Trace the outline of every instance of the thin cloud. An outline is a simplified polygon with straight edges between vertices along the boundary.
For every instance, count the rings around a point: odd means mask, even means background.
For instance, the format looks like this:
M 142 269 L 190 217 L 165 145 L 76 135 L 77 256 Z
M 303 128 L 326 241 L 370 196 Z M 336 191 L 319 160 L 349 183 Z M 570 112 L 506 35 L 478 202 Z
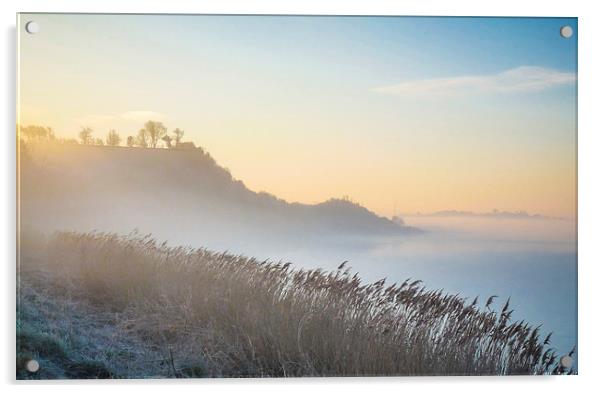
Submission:
M 530 66 L 522 66 L 494 74 L 488 75 L 464 76 L 445 78 L 426 79 L 402 82 L 402 83 L 374 88 L 374 92 L 391 95 L 402 96 L 452 96 L 472 94 L 535 92 L 558 86 L 570 84 L 576 82 L 576 74 L 569 72 L 563 72 L 549 68 Z

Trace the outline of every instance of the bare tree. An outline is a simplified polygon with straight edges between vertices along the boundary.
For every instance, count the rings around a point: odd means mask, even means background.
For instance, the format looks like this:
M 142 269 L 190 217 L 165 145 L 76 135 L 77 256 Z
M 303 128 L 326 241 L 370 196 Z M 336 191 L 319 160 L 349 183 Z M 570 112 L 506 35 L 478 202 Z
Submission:
M 136 143 L 136 140 L 134 136 L 128 136 L 127 139 L 126 143 L 128 147 L 134 147 Z
M 53 130 L 49 127 L 45 127 L 32 125 L 25 127 L 20 127 L 20 135 L 25 136 L 28 141 L 52 141 L 56 140 Z
M 106 139 L 106 144 L 110 146 L 119 146 L 120 142 L 121 142 L 121 138 L 116 130 L 113 129 L 108 132 Z
M 176 146 L 180 143 L 184 134 L 184 131 L 178 128 L 176 128 L 173 132 Z
M 135 144 L 140 147 L 147 148 L 149 145 L 149 138 L 146 128 L 141 128 L 143 129 L 140 129 L 136 138 Z
M 82 127 L 81 131 L 79 133 L 79 137 L 81 141 L 81 144 L 88 145 L 94 144 L 94 140 L 92 136 L 93 130 L 89 127 Z
M 146 133 L 148 136 L 148 141 L 151 148 L 156 148 L 157 144 L 165 134 L 166 136 L 167 129 L 161 122 L 147 121 L 144 126 Z
M 166 144 L 168 148 L 170 148 L 172 147 L 172 143 L 173 138 L 168 135 L 165 135 L 162 139 Z

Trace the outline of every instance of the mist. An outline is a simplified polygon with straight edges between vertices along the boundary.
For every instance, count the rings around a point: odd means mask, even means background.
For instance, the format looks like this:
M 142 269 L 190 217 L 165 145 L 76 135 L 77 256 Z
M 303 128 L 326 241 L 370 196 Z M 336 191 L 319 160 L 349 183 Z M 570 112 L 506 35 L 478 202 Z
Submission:
M 576 230 L 574 220 L 541 217 L 443 216 L 405 216 L 402 224 L 374 214 L 364 207 L 346 200 L 334 199 L 315 205 L 289 203 L 267 193 L 256 193 L 237 180 L 202 149 L 185 150 L 149 149 L 50 144 L 32 144 L 23 149 L 20 176 L 21 185 L 20 214 L 21 229 L 40 231 L 49 234 L 55 231 L 101 231 L 125 234 L 137 231 L 173 245 L 182 245 L 229 252 L 265 260 L 290 262 L 296 267 L 332 270 L 345 261 L 367 282 L 386 278 L 389 283 L 401 282 L 407 278 L 421 279 L 427 287 L 471 297 L 496 295 L 502 298 L 510 297 L 519 310 L 515 316 L 554 331 L 558 348 L 566 353 L 575 345 L 576 279 Z

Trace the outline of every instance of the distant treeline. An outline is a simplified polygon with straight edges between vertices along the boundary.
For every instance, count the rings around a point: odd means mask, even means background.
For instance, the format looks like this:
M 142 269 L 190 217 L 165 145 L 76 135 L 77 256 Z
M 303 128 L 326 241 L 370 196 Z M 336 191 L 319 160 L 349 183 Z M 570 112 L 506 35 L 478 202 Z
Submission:
M 117 130 L 113 129 L 109 130 L 104 139 L 99 137 L 94 137 L 94 130 L 89 127 L 82 127 L 78 134 L 78 138 L 56 138 L 53 128 L 35 125 L 19 126 L 19 135 L 20 139 L 28 142 L 54 142 L 66 144 L 73 144 L 106 146 L 121 146 L 123 139 Z M 182 139 L 184 134 L 183 130 L 176 128 L 170 133 L 167 128 L 162 122 L 152 121 L 147 121 L 141 129 L 134 135 L 130 135 L 125 138 L 125 146 L 132 147 L 150 148 L 165 147 L 169 148 L 177 147 L 194 148 L 194 142 L 183 142 Z

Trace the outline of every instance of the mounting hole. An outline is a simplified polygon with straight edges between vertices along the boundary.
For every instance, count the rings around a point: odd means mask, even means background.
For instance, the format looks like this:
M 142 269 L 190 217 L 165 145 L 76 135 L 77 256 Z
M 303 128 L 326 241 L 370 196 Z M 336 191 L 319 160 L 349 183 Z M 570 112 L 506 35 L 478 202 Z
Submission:
M 28 372 L 34 373 L 38 371 L 40 367 L 39 362 L 33 359 L 27 362 L 25 366 Z
M 560 362 L 561 366 L 567 369 L 571 368 L 573 361 L 571 357 L 567 355 L 561 357 Z
M 560 28 L 560 35 L 564 38 L 568 38 L 572 37 L 573 33 L 573 30 L 571 26 L 567 25 L 564 26 Z
M 38 23 L 34 21 L 28 21 L 25 26 L 25 30 L 30 34 L 35 34 L 39 32 L 40 31 L 40 27 Z

